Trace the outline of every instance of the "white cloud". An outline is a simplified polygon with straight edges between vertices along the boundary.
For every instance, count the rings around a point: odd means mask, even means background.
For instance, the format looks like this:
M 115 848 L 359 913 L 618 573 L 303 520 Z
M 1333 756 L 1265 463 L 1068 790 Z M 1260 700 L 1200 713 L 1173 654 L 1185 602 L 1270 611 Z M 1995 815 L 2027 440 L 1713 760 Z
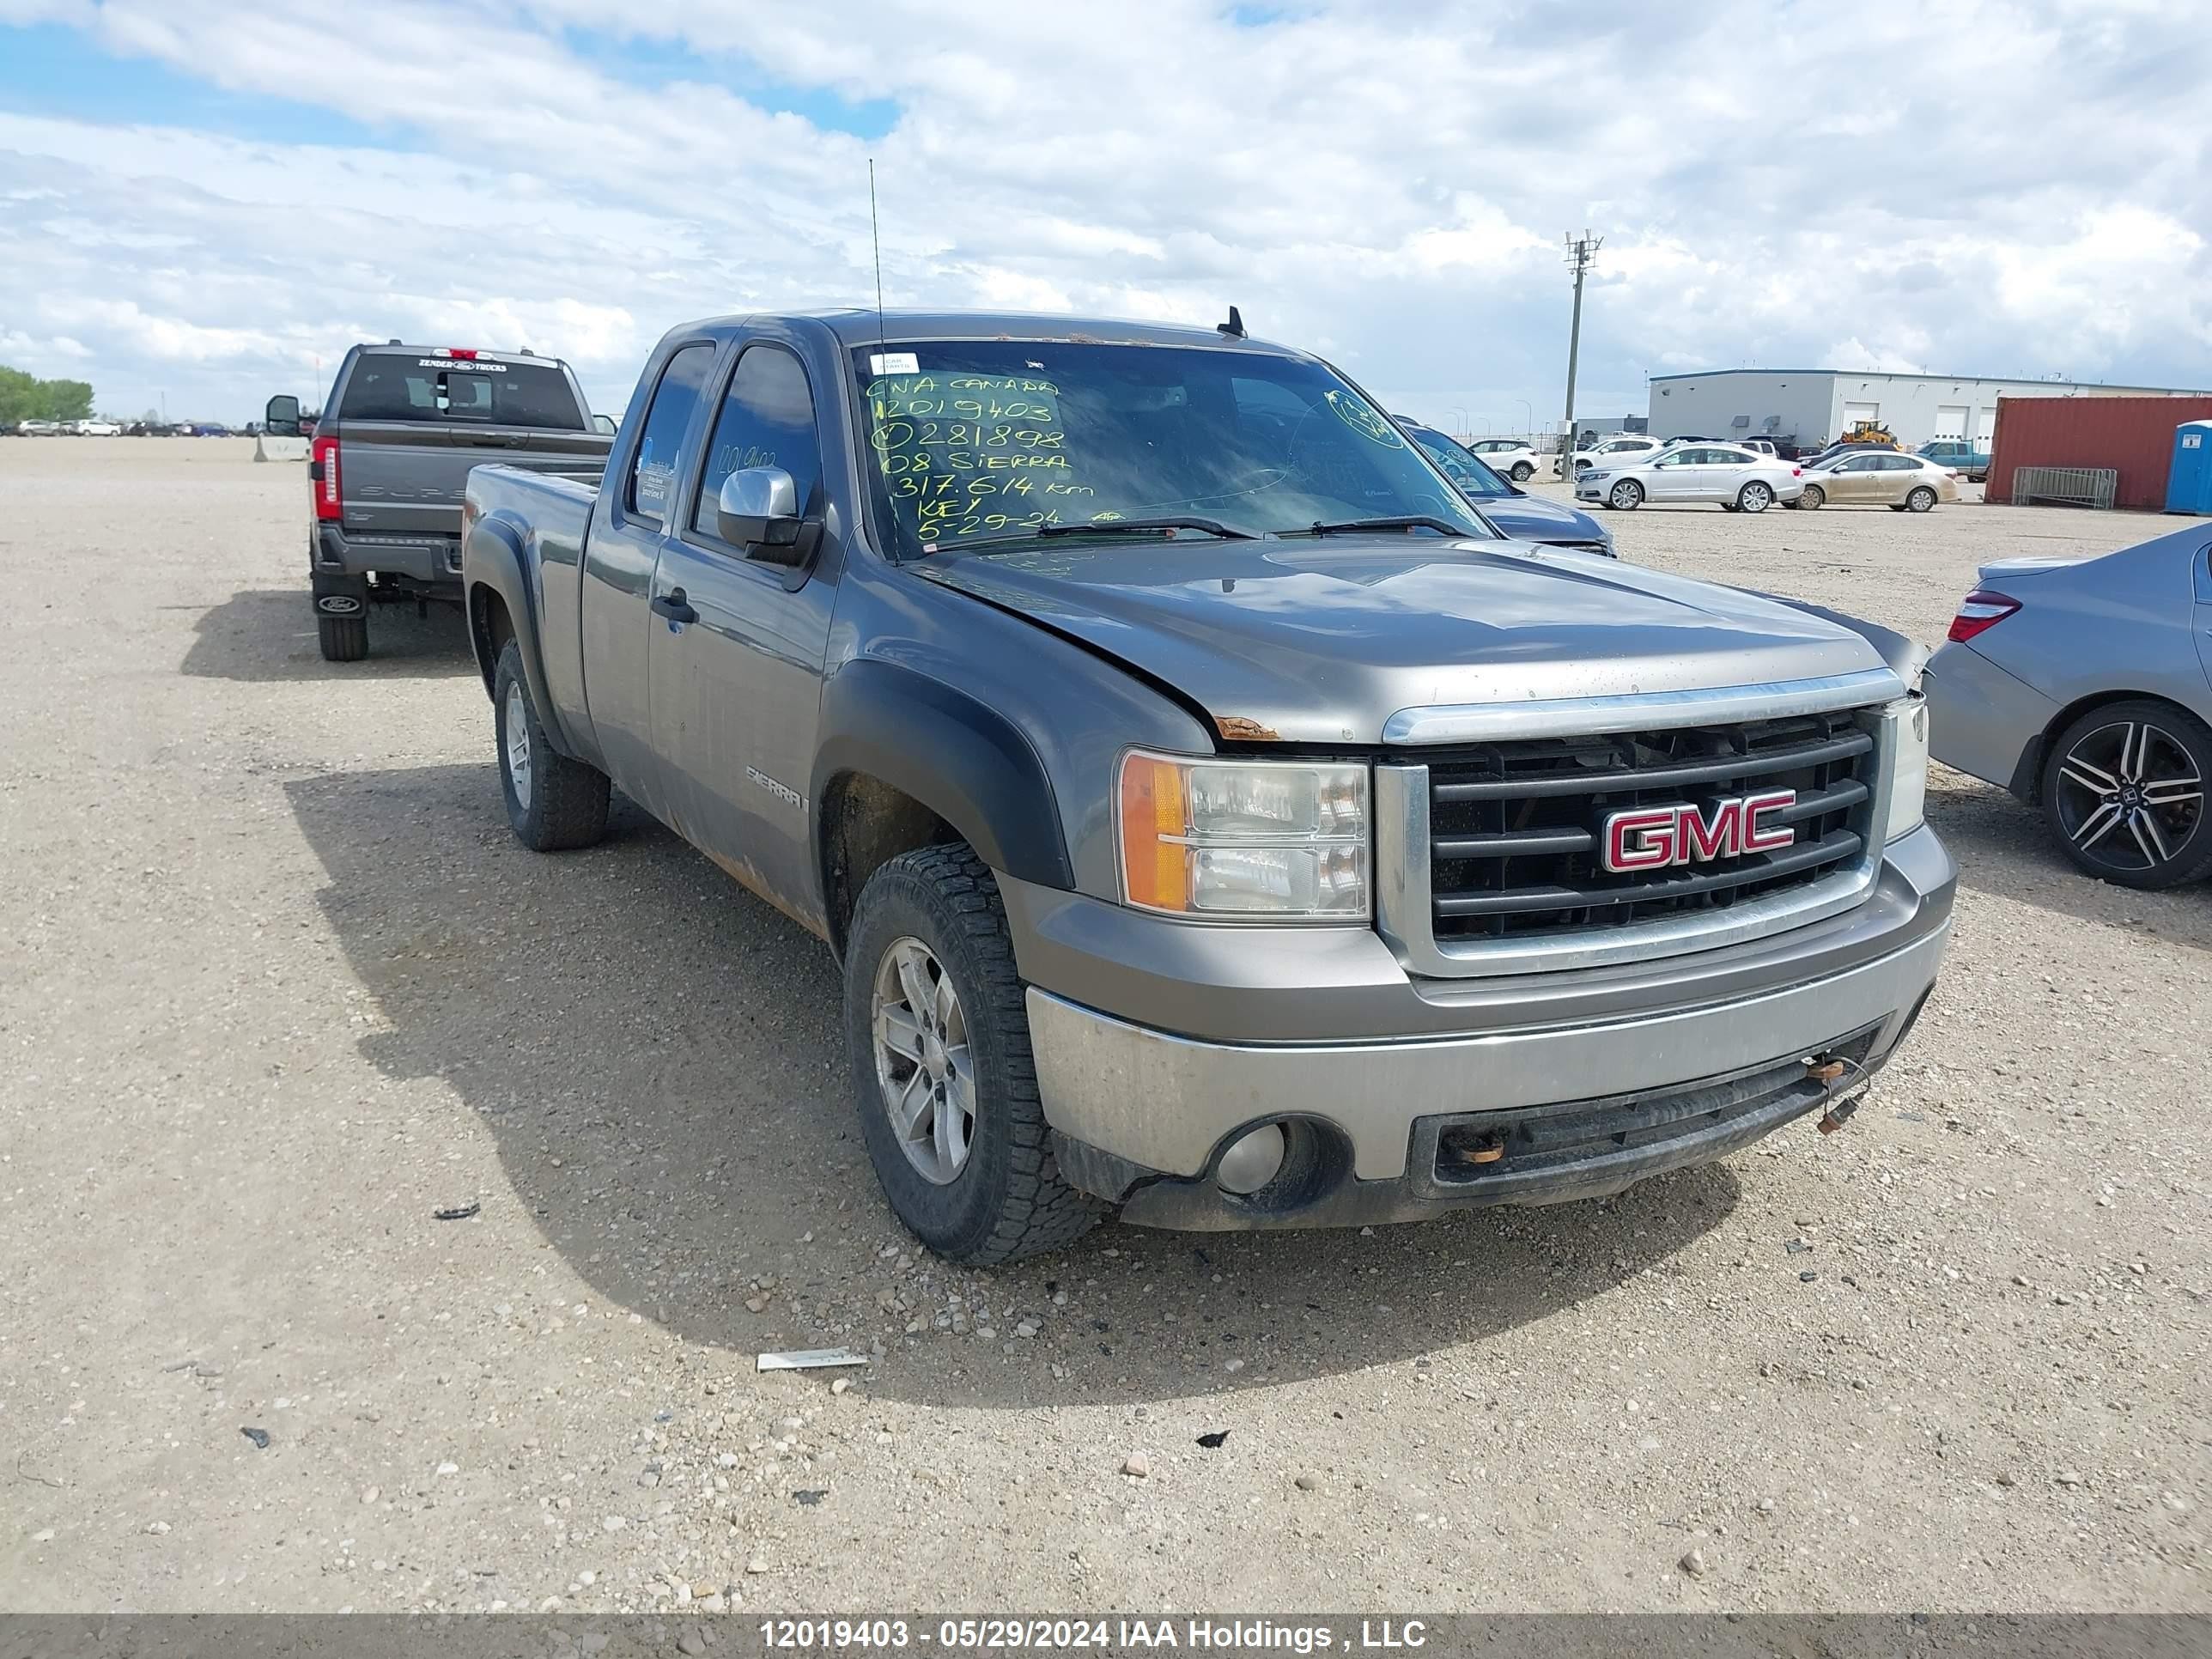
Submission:
M 1211 321 L 1236 302 L 1258 332 L 1326 350 L 1396 407 L 1440 419 L 1456 408 L 1500 428 L 1558 415 L 1569 293 L 1559 235 L 1587 222 L 1607 237 L 1586 307 L 1581 412 L 1640 412 L 1649 372 L 1802 362 L 2212 385 L 2212 175 L 2198 105 L 2212 48 L 2154 8 L 2005 3 L 1837 16 L 1826 5 L 1715 4 L 1687 16 L 1462 8 L 1391 0 L 1237 28 L 1211 0 L 1131 0 L 1111 8 L 1018 7 L 979 0 L 708 0 L 646 9 L 628 0 L 293 1 L 282 8 L 180 7 L 155 0 L 0 0 L 0 20 L 73 22 L 100 48 L 233 94 L 243 111 L 272 98 L 330 112 L 329 134 L 288 112 L 250 139 L 193 129 L 184 112 L 150 107 L 124 125 L 0 110 L 0 346 L 23 368 L 89 375 L 110 407 L 170 403 L 239 416 L 280 387 L 313 395 L 349 340 L 393 335 L 560 351 L 575 360 L 598 403 L 617 408 L 650 340 L 686 317 L 755 307 L 873 302 L 866 157 L 878 158 L 886 297 L 903 303 L 1085 309 Z M 891 131 L 869 143 L 770 106 L 827 96 L 891 105 Z

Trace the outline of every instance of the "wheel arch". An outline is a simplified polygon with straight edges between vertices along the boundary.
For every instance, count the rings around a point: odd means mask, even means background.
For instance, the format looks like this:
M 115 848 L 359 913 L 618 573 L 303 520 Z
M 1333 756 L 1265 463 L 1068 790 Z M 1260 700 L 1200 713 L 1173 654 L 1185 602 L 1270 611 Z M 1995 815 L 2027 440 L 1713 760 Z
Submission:
M 1054 793 L 1042 762 L 1027 739 L 1006 717 L 959 689 L 902 665 L 865 659 L 848 665 L 825 683 L 813 781 L 815 860 L 830 943 L 842 958 L 859 895 L 874 870 L 905 852 L 932 844 L 964 841 L 991 869 L 1037 884 L 1071 890 L 1074 875 Z
M 550 696 L 543 659 L 538 604 L 521 532 L 505 518 L 496 515 L 479 520 L 469 532 L 465 554 L 465 609 L 471 648 L 488 699 L 492 696 L 499 655 L 510 638 L 516 643 L 531 696 L 550 743 L 559 753 L 574 757 L 578 751 Z
M 2146 690 L 2118 689 L 2088 693 L 2060 708 L 2041 731 L 2028 739 L 2008 787 L 2015 797 L 2032 805 L 2042 804 L 2042 779 L 2048 757 L 2058 737 L 2077 720 L 2100 708 L 2137 700 L 2158 703 L 2178 710 L 2203 724 L 2201 718 L 2170 696 Z

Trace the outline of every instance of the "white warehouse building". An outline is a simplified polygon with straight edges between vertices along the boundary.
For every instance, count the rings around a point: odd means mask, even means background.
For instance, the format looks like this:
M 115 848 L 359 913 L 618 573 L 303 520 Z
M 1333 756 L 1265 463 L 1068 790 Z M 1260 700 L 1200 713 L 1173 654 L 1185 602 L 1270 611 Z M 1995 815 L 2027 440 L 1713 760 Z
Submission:
M 1937 439 L 1965 439 L 1985 447 L 1994 429 L 1998 398 L 2135 395 L 2197 395 L 2171 388 L 1821 369 L 1762 369 L 1738 368 L 1650 377 L 1649 390 L 1649 431 L 1662 439 L 1688 434 L 1717 440 L 1763 436 L 1793 441 L 1808 448 L 1838 440 L 1858 422 L 1879 422 L 1908 448 Z

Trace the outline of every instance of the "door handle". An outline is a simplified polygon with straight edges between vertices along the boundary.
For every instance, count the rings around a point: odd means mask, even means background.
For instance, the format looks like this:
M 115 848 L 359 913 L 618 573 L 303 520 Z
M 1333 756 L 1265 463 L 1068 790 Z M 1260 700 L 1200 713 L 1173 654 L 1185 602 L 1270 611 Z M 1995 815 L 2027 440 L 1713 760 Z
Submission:
M 674 623 L 685 624 L 696 623 L 699 612 L 688 603 L 685 591 L 680 586 L 652 599 L 650 608 L 656 614 Z

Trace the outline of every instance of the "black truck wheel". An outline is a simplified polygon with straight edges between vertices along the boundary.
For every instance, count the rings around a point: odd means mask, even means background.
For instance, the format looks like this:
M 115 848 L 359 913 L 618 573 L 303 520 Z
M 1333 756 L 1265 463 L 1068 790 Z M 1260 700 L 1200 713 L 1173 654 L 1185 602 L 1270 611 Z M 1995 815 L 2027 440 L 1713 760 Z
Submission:
M 317 617 L 319 648 L 325 661 L 348 663 L 364 659 L 369 652 L 366 617 Z
M 368 613 L 369 602 L 368 583 L 360 577 L 331 577 L 317 574 L 313 580 L 313 597 L 320 653 L 324 659 L 334 662 L 352 662 L 365 659 L 368 651 Z
M 1108 1206 L 1062 1180 L 1052 1154 L 1034 1069 L 1024 994 L 995 880 L 987 865 L 964 843 L 921 848 L 887 862 L 871 877 L 857 903 L 845 961 L 845 1006 L 856 1109 L 872 1163 L 895 1213 L 926 1245 L 952 1261 L 999 1264 L 1066 1246 L 1097 1224 Z
M 503 793 L 512 828 L 519 840 L 536 852 L 553 852 L 587 847 L 602 839 L 609 811 L 610 783 L 605 775 L 575 759 L 558 754 L 549 743 L 532 700 L 518 645 L 510 639 L 501 653 L 495 676 L 494 694 L 496 738 Z

